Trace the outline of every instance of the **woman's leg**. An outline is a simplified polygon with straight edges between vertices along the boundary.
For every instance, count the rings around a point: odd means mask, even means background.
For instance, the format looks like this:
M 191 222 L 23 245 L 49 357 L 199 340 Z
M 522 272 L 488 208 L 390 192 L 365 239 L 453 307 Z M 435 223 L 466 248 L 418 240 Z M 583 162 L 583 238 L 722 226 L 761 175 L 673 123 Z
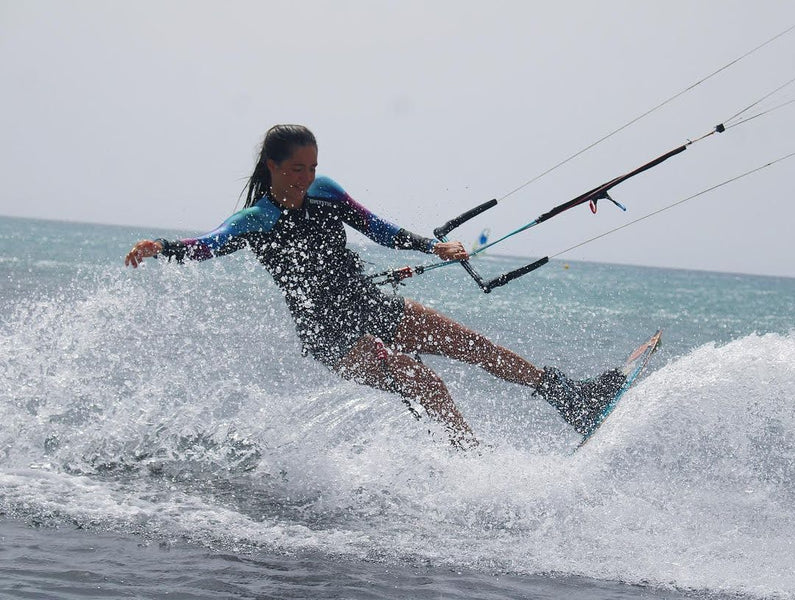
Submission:
M 406 300 L 404 316 L 395 333 L 393 345 L 401 352 L 441 355 L 479 366 L 496 376 L 508 381 L 536 387 L 541 383 L 542 371 L 517 354 L 493 343 L 482 335 L 469 329 L 438 312 L 413 301 Z
M 477 442 L 470 428 L 457 408 L 444 383 L 431 369 L 408 355 L 386 349 L 382 343 L 371 335 L 365 335 L 359 339 L 351 349 L 334 368 L 343 377 L 381 390 L 388 391 L 419 402 L 431 416 L 445 425 L 454 445 L 464 448 L 475 446 Z
M 625 375 L 617 369 L 612 369 L 593 379 L 582 381 L 571 380 L 556 368 L 542 371 L 511 351 L 494 344 L 483 336 L 468 329 L 434 310 L 406 300 L 406 311 L 393 340 L 395 347 L 404 352 L 413 352 L 439 354 L 480 366 L 496 376 L 506 380 L 535 387 L 538 393 L 560 413 L 564 420 L 581 433 L 589 432 L 605 406 L 615 395 L 626 379 Z

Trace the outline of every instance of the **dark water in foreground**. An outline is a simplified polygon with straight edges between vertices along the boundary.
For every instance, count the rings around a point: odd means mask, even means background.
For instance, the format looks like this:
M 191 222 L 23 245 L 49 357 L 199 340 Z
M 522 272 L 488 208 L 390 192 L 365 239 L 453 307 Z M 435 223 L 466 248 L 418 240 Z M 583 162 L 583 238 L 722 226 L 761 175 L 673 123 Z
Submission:
M 145 541 L 138 537 L 82 530 L 67 526 L 55 528 L 32 527 L 20 522 L 5 520 L 0 523 L 1 550 L 0 592 L 15 598 L 49 598 L 67 600 L 89 598 L 165 598 L 186 600 L 292 598 L 386 599 L 401 598 L 421 600 L 448 599 L 493 600 L 507 598 L 517 599 L 628 600 L 647 598 L 683 599 L 703 596 L 568 576 L 537 576 L 482 573 L 470 570 L 354 562 L 322 556 L 297 557 L 253 554 L 244 556 L 224 551 L 215 551 L 183 543 Z

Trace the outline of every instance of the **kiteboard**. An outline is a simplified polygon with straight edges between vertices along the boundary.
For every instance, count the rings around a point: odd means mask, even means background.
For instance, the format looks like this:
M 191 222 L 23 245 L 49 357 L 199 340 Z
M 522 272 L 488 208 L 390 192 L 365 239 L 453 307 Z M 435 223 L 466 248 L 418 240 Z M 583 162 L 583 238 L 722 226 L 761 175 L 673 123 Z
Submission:
M 591 427 L 584 435 L 577 448 L 583 447 L 593 436 L 599 428 L 614 410 L 624 393 L 634 384 L 645 369 L 652 355 L 658 348 L 661 342 L 662 330 L 660 329 L 646 341 L 636 348 L 629 356 L 625 364 L 621 370 L 627 378 L 624 383 L 609 403 L 604 408 Z

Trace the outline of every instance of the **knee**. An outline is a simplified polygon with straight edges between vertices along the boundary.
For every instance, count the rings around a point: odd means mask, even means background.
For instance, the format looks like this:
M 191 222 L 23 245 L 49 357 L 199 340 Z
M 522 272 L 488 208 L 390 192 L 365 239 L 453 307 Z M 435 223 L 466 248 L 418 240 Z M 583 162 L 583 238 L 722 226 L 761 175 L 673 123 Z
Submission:
M 406 396 L 414 398 L 427 397 L 447 397 L 449 393 L 442 379 L 431 369 L 405 354 L 398 354 L 390 357 L 384 361 L 384 365 L 395 385 L 396 391 Z
M 376 338 L 368 334 L 360 338 L 347 354 L 334 366 L 334 370 L 343 378 L 361 383 L 369 383 L 378 378 L 380 363 L 379 357 L 382 346 Z

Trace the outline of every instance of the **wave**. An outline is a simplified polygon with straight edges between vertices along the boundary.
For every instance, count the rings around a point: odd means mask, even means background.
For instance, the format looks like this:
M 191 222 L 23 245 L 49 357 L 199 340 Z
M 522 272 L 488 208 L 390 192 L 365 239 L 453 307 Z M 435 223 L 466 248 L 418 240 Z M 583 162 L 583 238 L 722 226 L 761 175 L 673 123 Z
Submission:
M 208 292 L 206 276 L 189 269 L 161 271 L 146 281 L 106 276 L 91 295 L 69 293 L 15 307 L 6 317 L 0 351 L 3 378 L 0 441 L 0 505 L 7 514 L 37 522 L 73 521 L 85 527 L 131 531 L 144 536 L 178 536 L 219 548 L 268 548 L 287 553 L 311 549 L 367 559 L 468 567 L 522 573 L 559 573 L 712 592 L 794 597 L 791 539 L 795 533 L 795 409 L 795 334 L 747 335 L 723 344 L 709 343 L 667 360 L 631 390 L 591 443 L 575 454 L 576 439 L 548 408 L 523 390 L 442 360 L 437 365 L 488 448 L 465 455 L 452 450 L 431 423 L 414 421 L 395 397 L 344 381 L 300 355 L 289 319 L 274 287 L 246 284 L 227 296 L 218 292 L 230 283 L 220 270 Z

